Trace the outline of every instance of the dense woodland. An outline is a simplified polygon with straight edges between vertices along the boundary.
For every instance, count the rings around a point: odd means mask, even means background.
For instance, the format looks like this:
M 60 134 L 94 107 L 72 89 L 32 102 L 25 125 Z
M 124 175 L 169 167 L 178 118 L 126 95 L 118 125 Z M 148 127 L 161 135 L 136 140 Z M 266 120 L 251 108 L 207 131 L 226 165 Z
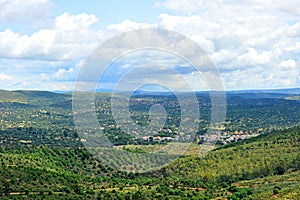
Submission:
M 117 171 L 91 154 L 83 145 L 73 123 L 71 100 L 71 95 L 45 92 L 18 91 L 12 92 L 0 91 L 1 130 L 0 135 L 0 199 L 7 199 L 184 199 L 300 199 L 300 130 L 299 126 L 300 118 L 300 101 L 293 95 L 258 94 L 250 95 L 245 93 L 239 94 L 231 93 L 227 95 L 227 116 L 222 133 L 235 135 L 237 131 L 246 134 L 260 134 L 258 136 L 229 143 L 225 145 L 220 142 L 216 148 L 203 157 L 196 151 L 189 150 L 183 155 L 176 155 L 176 152 L 169 152 L 171 156 L 180 157 L 163 168 L 155 171 L 142 173 L 135 173 L 130 170 L 126 171 Z M 96 109 L 102 126 L 107 137 L 114 142 L 115 147 L 110 153 L 115 153 L 120 148 L 137 154 L 136 159 L 140 161 L 144 154 L 150 152 L 151 148 L 157 148 L 166 144 L 171 141 L 159 141 L 138 139 L 124 132 L 116 126 L 110 111 L 109 94 L 96 94 Z M 148 111 L 151 106 L 158 103 L 164 105 L 170 117 L 163 130 L 156 135 L 176 138 L 180 107 L 175 96 L 171 95 L 137 95 L 132 97 L 130 104 L 131 117 L 141 125 L 149 123 Z M 199 127 L 197 134 L 201 136 L 208 129 L 210 117 L 210 104 L 209 95 L 199 92 L 198 97 L 201 113 Z M 126 161 L 126 153 L 118 161 L 115 165 L 121 164 Z M 193 144 L 196 149 L 199 145 L 196 139 Z

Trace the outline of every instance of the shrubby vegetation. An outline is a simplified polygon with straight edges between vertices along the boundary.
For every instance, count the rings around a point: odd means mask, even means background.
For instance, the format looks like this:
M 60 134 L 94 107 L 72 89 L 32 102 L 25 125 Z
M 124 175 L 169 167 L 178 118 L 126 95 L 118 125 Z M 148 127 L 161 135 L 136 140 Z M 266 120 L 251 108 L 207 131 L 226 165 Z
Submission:
M 48 92 L 32 91 L 16 91 L 12 92 L 4 91 L 0 91 L 0 112 L 1 116 L 0 127 L 0 141 L 11 144 L 15 146 L 21 143 L 36 146 L 42 145 L 55 146 L 82 146 L 80 142 L 74 126 L 71 100 L 72 96 L 68 94 L 57 94 Z M 131 130 L 125 133 L 116 123 L 111 113 L 110 94 L 96 94 L 95 103 L 96 112 L 98 116 L 100 125 L 106 137 L 115 145 L 139 144 L 143 145 L 148 144 L 156 144 L 169 142 L 171 138 L 181 141 L 188 139 L 180 136 L 179 129 L 181 117 L 180 103 L 175 95 L 132 95 L 129 105 L 132 120 L 142 127 L 146 128 L 145 135 L 152 138 L 145 140 L 133 135 L 142 133 Z M 225 124 L 220 128 L 221 134 L 226 135 L 233 135 L 240 134 L 249 136 L 268 132 L 273 130 L 284 129 L 300 124 L 300 101 L 296 100 L 289 100 L 281 98 L 269 98 L 266 94 L 256 98 L 248 98 L 248 94 L 228 94 L 227 101 L 227 116 Z M 210 124 L 210 111 L 211 107 L 209 94 L 203 93 L 199 93 L 197 96 L 199 102 L 200 114 L 200 118 L 198 130 L 194 130 L 195 134 L 202 135 L 206 133 Z M 147 133 L 147 126 L 150 122 L 148 110 L 155 104 L 160 104 L 167 110 L 167 119 L 165 125 L 155 133 L 151 132 Z M 184 99 L 189 102 L 189 95 L 182 94 Z M 165 137 L 165 140 L 154 140 L 158 136 Z M 238 137 L 232 141 L 238 140 Z M 219 145 L 224 142 L 218 142 Z
M 0 110 L 1 114 L 0 131 L 0 199 L 214 199 L 218 198 L 223 199 L 300 199 L 300 129 L 297 125 L 300 119 L 300 105 L 298 100 L 287 100 L 280 98 L 262 98 L 250 99 L 243 96 L 228 96 L 228 115 L 227 122 L 222 130 L 231 133 L 238 131 L 253 133 L 262 133 L 257 137 L 219 146 L 204 157 L 199 157 L 196 143 L 192 145 L 192 150 L 162 169 L 141 174 L 130 172 L 130 168 L 135 166 L 128 166 L 128 171 L 117 171 L 110 167 L 112 163 L 107 163 L 92 155 L 82 144 L 72 122 L 71 96 L 66 94 L 56 94 L 45 92 L 34 92 L 24 91 L 12 92 L 0 91 Z M 111 139 L 117 148 L 111 149 L 101 156 L 108 161 L 111 155 L 118 158 L 113 165 L 119 165 L 127 161 L 126 153 L 136 153 L 136 160 L 143 164 L 143 154 L 155 150 L 165 142 L 139 140 L 129 134 L 125 134 L 116 126 L 110 111 L 108 95 L 98 95 L 96 101 L 98 114 L 105 117 L 101 124 L 107 137 Z M 132 97 L 131 108 L 132 118 L 142 125 L 147 125 L 149 119 L 147 114 L 150 106 L 157 103 L 162 103 L 167 109 L 170 120 L 166 123 L 165 128 L 157 134 L 161 136 L 175 137 L 179 118 L 178 101 L 172 96 L 152 96 L 143 97 L 139 96 Z M 200 103 L 201 115 L 199 134 L 205 133 L 209 120 L 210 101 L 207 95 L 199 93 L 198 98 Z M 175 151 L 169 153 L 170 158 L 177 156 Z M 118 154 L 118 149 L 127 150 L 122 154 Z
M 291 195 L 298 198 L 295 189 L 300 187 L 299 181 L 300 161 L 299 153 L 300 141 L 300 129 L 296 128 L 283 131 L 277 131 L 244 141 L 236 145 L 222 147 L 210 152 L 204 159 L 194 156 L 183 156 L 162 170 L 141 174 L 118 172 L 102 164 L 92 156 L 84 148 L 42 147 L 19 147 L 14 150 L 1 147 L 0 176 L 0 190 L 3 198 L 55 198 L 100 199 L 176 199 L 180 198 L 193 199 L 209 199 L 217 197 L 226 197 L 230 199 L 244 199 L 259 194 L 267 199 L 275 195 Z M 246 182 L 240 183 L 238 181 L 251 180 L 257 180 L 267 177 L 269 184 L 264 186 L 266 193 L 248 184 L 245 188 Z M 288 176 L 294 173 L 294 179 L 299 179 L 291 184 L 272 182 L 273 178 Z M 281 185 L 276 187 L 276 183 Z

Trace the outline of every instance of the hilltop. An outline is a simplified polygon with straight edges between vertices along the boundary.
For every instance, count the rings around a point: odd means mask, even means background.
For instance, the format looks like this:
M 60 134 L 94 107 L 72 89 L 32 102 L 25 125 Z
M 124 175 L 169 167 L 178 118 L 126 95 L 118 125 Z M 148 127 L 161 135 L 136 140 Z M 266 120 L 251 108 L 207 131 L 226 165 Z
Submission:
M 47 105 L 52 104 L 70 99 L 71 99 L 71 95 L 67 94 L 62 94 L 46 91 L 36 91 L 24 90 L 12 91 L 0 90 L 0 102 L 11 102 L 23 104 L 36 105 Z

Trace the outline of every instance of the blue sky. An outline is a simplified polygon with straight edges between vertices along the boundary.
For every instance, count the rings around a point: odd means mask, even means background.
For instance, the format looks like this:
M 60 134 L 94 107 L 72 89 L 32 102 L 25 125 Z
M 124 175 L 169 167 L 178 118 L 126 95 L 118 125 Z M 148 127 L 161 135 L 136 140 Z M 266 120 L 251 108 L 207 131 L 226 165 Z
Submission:
M 108 25 L 122 22 L 125 19 L 127 19 L 138 22 L 153 23 L 157 22 L 157 18 L 161 12 L 171 12 L 168 10 L 163 8 L 159 8 L 155 7 L 156 0 L 151 0 L 143 1 L 137 0 L 115 1 L 105 1 L 93 0 L 81 1 L 67 0 L 63 1 L 57 0 L 52 2 L 56 5 L 55 6 L 56 10 L 54 12 L 56 16 L 63 12 L 67 11 L 71 13 L 90 13 L 94 14 L 100 18 L 99 22 L 96 27 L 103 28 Z
M 266 0 L 267 1 L 249 0 L 242 1 L 234 0 L 153 0 L 102 1 L 96 0 L 30 0 L 26 1 L 16 0 L 1 0 L 0 5 L 0 89 L 15 90 L 22 89 L 45 90 L 72 90 L 78 73 L 89 55 L 103 42 L 123 32 L 144 28 L 164 28 L 185 35 L 193 40 L 206 51 L 218 69 L 225 88 L 229 90 L 246 89 L 300 87 L 300 7 L 300 0 L 291 0 L 287 2 Z M 116 62 L 102 79 L 101 87 L 111 88 L 116 82 L 124 66 L 131 67 L 147 64 L 149 59 L 158 60 L 161 65 L 166 65 L 183 73 L 181 74 L 195 90 L 205 89 L 205 84 L 200 76 L 183 63 L 169 55 L 149 53 L 148 57 L 135 55 Z M 145 72 L 150 83 L 155 79 L 155 74 L 159 74 L 160 66 L 152 70 L 147 69 Z M 166 74 L 167 80 L 171 83 L 179 82 L 178 75 Z M 138 76 L 132 76 L 131 79 L 142 79 Z M 185 89 L 178 86 L 178 90 Z M 149 77 L 153 76 L 153 80 Z

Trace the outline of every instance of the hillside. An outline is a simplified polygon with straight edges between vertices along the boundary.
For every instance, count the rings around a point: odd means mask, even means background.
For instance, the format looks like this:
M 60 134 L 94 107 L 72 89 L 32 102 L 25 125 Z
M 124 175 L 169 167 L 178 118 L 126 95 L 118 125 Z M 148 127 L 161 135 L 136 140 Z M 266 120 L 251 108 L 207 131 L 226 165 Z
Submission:
M 108 167 L 103 161 L 95 159 L 84 147 L 74 125 L 70 94 L 62 94 L 40 91 L 0 91 L 0 199 L 130 199 L 256 199 L 285 198 L 296 199 L 300 196 L 298 192 L 299 185 L 300 153 L 300 101 L 286 98 L 290 94 L 255 94 L 250 92 L 232 93 L 227 96 L 227 118 L 221 132 L 225 139 L 219 142 L 217 148 L 204 157 L 197 155 L 201 144 L 195 142 L 185 154 L 161 170 L 142 174 L 137 174 L 130 172 L 118 172 Z M 144 140 L 123 132 L 116 124 L 111 112 L 110 93 L 97 93 L 95 101 L 96 112 L 103 127 L 103 132 L 114 144 L 112 151 L 106 151 L 117 155 L 121 158 L 109 164 L 117 165 L 129 159 L 123 156 L 127 154 L 118 154 L 118 150 L 125 150 L 136 154 L 135 158 L 143 164 L 144 158 L 143 153 L 159 149 L 170 141 L 164 141 Z M 177 130 L 180 120 L 180 105 L 175 95 L 141 94 L 133 95 L 130 101 L 130 117 L 135 120 L 137 124 L 143 126 L 149 123 L 148 111 L 152 105 L 159 104 L 163 105 L 168 113 L 169 117 L 163 129 L 154 136 L 175 139 L 178 134 Z M 197 97 L 199 101 L 201 120 L 199 124 L 198 136 L 205 134 L 209 126 L 211 105 L 209 95 L 205 93 L 198 93 Z M 168 157 L 179 156 L 177 151 L 169 150 Z M 179 140 L 172 144 L 179 146 L 185 144 Z M 245 135 L 254 138 L 241 140 Z M 226 137 L 235 139 L 227 143 Z M 110 154 L 103 155 L 109 160 Z M 188 98 L 190 94 L 181 94 Z M 128 169 L 138 166 L 130 165 Z M 147 164 L 141 167 L 147 168 Z
M 70 94 L 61 94 L 39 91 L 0 91 L 0 113 L 1 117 L 0 126 L 0 141 L 1 145 L 16 146 L 22 142 L 34 146 L 44 145 L 53 146 L 66 146 L 73 147 L 82 146 L 74 125 L 72 107 L 72 100 Z M 221 132 L 224 136 L 223 140 L 218 144 L 226 144 L 246 137 L 250 137 L 273 130 L 289 128 L 300 124 L 300 100 L 289 100 L 282 98 L 248 98 L 242 94 L 227 95 L 227 117 Z M 176 139 L 181 118 L 180 104 L 174 95 L 143 95 L 139 94 L 131 97 L 129 109 L 131 114 L 131 117 L 140 127 L 147 126 L 150 122 L 149 114 L 148 112 L 151 106 L 158 104 L 163 105 L 169 116 L 162 130 L 158 131 L 155 136 Z M 148 141 L 134 137 L 118 128 L 111 111 L 110 94 L 106 93 L 97 93 L 95 100 L 96 110 L 98 118 L 104 129 L 103 132 L 111 141 L 115 146 L 124 145 L 137 145 L 158 144 L 158 142 L 152 141 Z M 211 105 L 208 93 L 198 93 L 197 96 L 199 103 L 201 120 L 198 127 L 195 131 L 198 136 L 206 133 L 210 125 L 210 116 Z M 151 136 L 152 132 L 146 132 L 145 136 Z M 185 98 L 189 98 L 189 94 L 183 94 Z M 186 140 L 183 136 L 180 140 Z
M 298 191 L 300 184 L 299 180 L 300 160 L 300 128 L 293 128 L 288 130 L 273 132 L 229 146 L 225 146 L 212 151 L 204 158 L 193 155 L 183 157 L 177 160 L 162 170 L 146 174 L 136 174 L 113 171 L 97 161 L 85 149 L 55 148 L 42 147 L 36 148 L 19 148 L 11 151 L 1 147 L 0 174 L 0 186 L 3 199 L 13 198 L 18 199 L 62 199 L 66 198 L 79 199 L 117 199 L 160 199 L 164 197 L 171 199 L 213 199 L 219 197 L 231 199 L 249 199 L 253 198 L 269 199 L 274 197 L 296 199 L 300 197 Z
M 62 94 L 45 91 L 34 91 L 24 90 L 12 91 L 0 90 L 0 103 L 3 102 L 12 102 L 24 104 L 35 105 L 43 105 L 43 106 L 52 104 L 71 99 L 71 95 L 67 94 Z
M 166 173 L 169 175 L 174 175 L 186 178 L 202 177 L 200 178 L 205 182 L 225 182 L 229 183 L 238 181 L 244 179 L 249 179 L 273 175 L 280 175 L 288 171 L 300 170 L 300 132 L 299 128 L 295 128 L 287 130 L 271 132 L 271 133 L 261 135 L 255 138 L 249 139 L 212 150 L 208 155 L 203 158 L 196 156 L 189 156 L 178 160 L 166 168 Z

